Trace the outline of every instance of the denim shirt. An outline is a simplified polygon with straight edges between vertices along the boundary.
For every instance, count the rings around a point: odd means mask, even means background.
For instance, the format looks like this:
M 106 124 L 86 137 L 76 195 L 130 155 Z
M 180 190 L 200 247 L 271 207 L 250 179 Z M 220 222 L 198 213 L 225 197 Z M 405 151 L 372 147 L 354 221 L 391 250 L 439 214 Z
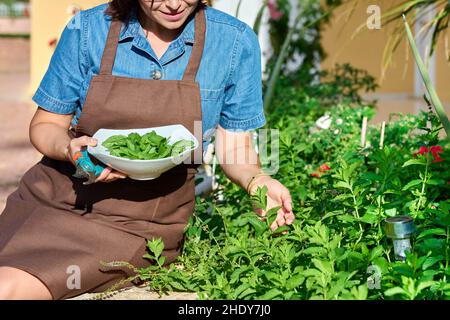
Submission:
M 196 79 L 200 87 L 203 121 L 203 147 L 205 151 L 219 124 L 226 130 L 235 131 L 247 131 L 256 129 L 265 125 L 266 121 L 263 110 L 261 72 L 261 54 L 257 36 L 247 24 L 225 13 L 208 6 L 205 10 L 207 28 L 204 52 Z M 85 101 L 92 77 L 99 73 L 100 64 L 111 20 L 104 12 L 109 4 L 105 3 L 88 10 L 81 11 L 68 23 L 63 31 L 48 68 L 33 98 L 34 102 L 45 110 L 60 114 L 73 114 L 72 125 L 76 125 Z M 123 24 L 120 35 L 118 49 L 112 75 L 146 79 L 153 79 L 154 71 L 161 71 L 162 77 L 157 81 L 172 80 L 181 80 L 188 63 L 194 43 L 195 21 L 192 14 L 188 19 L 183 30 L 170 45 L 162 57 L 158 60 L 134 12 L 128 25 Z

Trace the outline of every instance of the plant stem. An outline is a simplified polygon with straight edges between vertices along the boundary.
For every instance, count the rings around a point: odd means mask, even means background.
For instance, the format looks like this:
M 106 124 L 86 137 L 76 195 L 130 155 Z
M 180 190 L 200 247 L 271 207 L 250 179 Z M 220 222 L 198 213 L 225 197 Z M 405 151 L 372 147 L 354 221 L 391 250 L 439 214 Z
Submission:
M 427 151 L 426 155 L 426 159 L 427 159 L 425 168 L 425 172 L 424 177 L 422 182 L 422 186 L 420 196 L 417 207 L 416 211 L 418 212 L 421 209 L 422 205 L 422 201 L 424 198 L 425 191 L 426 185 L 428 178 L 428 171 L 430 160 L 429 154 Z
M 447 116 L 444 108 L 431 81 L 430 77 L 421 57 L 419 52 L 415 43 L 414 37 L 405 16 L 403 14 L 403 18 L 407 36 L 412 49 L 415 60 L 419 69 L 433 105 L 434 105 L 435 109 L 447 135 L 447 139 L 450 139 L 450 122 Z
M 281 73 L 282 66 L 288 54 L 288 49 L 293 37 L 295 31 L 299 23 L 303 13 L 303 11 L 300 11 L 295 20 L 293 25 L 290 29 L 288 34 L 286 37 L 277 60 L 272 74 L 269 80 L 267 87 L 266 93 L 264 99 L 264 110 L 269 111 L 269 107 L 271 103 L 275 88 L 276 83 Z
M 352 187 L 351 191 L 354 204 L 355 208 L 355 213 L 358 220 L 358 222 L 360 230 L 360 235 L 358 239 L 355 243 L 355 246 L 354 246 L 356 249 L 356 246 L 362 238 L 363 233 L 363 229 L 361 224 L 360 219 L 358 207 L 355 194 L 354 195 L 353 188 Z
M 266 7 L 267 7 L 268 3 L 268 0 L 264 0 L 264 1 L 261 7 L 258 12 L 254 23 L 253 30 L 258 36 L 260 28 L 262 21 L 262 17 Z
M 204 224 L 204 231 L 206 228 L 209 233 L 209 235 L 216 243 L 219 253 L 226 262 L 227 259 L 225 255 L 222 250 L 222 248 L 219 243 L 218 241 L 213 234 L 211 230 L 210 230 L 208 225 L 204 223 L 204 221 L 199 217 L 196 218 L 199 219 L 202 224 Z M 220 214 L 219 210 L 215 207 L 219 213 Z M 225 239 L 227 238 L 226 236 Z M 225 223 L 224 224 L 225 226 Z
M 240 10 L 241 4 L 242 4 L 242 0 L 239 0 L 236 10 L 235 15 L 236 18 L 238 18 Z
M 445 270 L 447 270 L 449 262 L 448 250 L 449 246 L 450 232 L 449 234 L 450 228 L 450 227 L 447 227 L 446 238 L 445 254 L 446 258 L 446 265 Z

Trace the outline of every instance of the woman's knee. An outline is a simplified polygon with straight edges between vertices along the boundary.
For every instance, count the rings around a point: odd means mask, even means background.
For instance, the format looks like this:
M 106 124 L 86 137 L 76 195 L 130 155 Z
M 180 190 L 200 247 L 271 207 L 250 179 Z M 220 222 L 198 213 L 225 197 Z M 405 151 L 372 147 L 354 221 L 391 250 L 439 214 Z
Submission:
M 15 279 L 8 276 L 7 272 L 5 272 L 4 268 L 0 267 L 0 300 L 6 300 L 13 299 L 14 295 L 14 283 Z
M 44 284 L 38 279 L 32 275 L 22 270 L 9 267 L 0 267 L 0 300 L 38 299 L 47 300 L 52 299 L 52 295 Z

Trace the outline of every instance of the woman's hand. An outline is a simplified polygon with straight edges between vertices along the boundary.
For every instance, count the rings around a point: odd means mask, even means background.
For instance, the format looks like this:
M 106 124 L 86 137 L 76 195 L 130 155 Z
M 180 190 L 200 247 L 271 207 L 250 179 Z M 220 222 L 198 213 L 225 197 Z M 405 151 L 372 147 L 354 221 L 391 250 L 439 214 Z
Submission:
M 69 160 L 76 166 L 76 162 L 72 159 L 76 152 L 79 152 L 83 146 L 93 146 L 93 147 L 97 145 L 97 140 L 91 137 L 87 136 L 83 136 L 81 137 L 72 139 L 67 147 L 66 154 Z M 126 175 L 120 172 L 114 170 L 110 167 L 108 165 L 96 179 L 95 182 L 106 182 L 108 183 L 119 179 L 123 179 L 127 177 Z
M 253 181 L 249 191 L 253 195 L 257 188 L 260 187 L 267 186 L 267 210 L 258 209 L 254 211 L 259 215 L 265 216 L 267 211 L 272 208 L 280 206 L 281 207 L 278 211 L 277 217 L 270 227 L 273 232 L 278 228 L 285 225 L 291 225 L 295 219 L 292 209 L 292 199 L 289 190 L 282 184 L 279 181 L 268 176 L 260 176 Z M 282 233 L 287 233 L 287 231 Z

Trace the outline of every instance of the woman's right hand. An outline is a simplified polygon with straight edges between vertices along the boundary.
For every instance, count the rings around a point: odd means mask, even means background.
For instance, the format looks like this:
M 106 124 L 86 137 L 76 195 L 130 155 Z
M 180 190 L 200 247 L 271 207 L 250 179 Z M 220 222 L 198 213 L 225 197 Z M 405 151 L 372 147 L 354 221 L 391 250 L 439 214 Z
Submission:
M 81 137 L 72 139 L 67 147 L 66 154 L 68 158 L 73 165 L 76 166 L 76 164 L 73 158 L 76 152 L 79 152 L 83 146 L 91 146 L 95 147 L 97 144 L 97 140 L 91 137 L 87 136 L 83 136 Z M 96 179 L 95 182 L 104 182 L 108 183 L 119 179 L 123 179 L 127 177 L 126 175 L 111 168 L 108 165 Z

